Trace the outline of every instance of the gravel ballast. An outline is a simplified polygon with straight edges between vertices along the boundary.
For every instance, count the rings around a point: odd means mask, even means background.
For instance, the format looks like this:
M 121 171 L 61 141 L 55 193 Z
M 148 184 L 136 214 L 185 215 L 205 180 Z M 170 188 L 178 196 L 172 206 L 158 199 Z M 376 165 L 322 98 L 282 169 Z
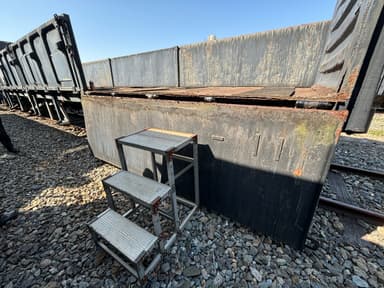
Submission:
M 72 126 L 62 127 L 47 118 L 27 117 L 25 113 L 0 110 L 0 116 L 7 131 L 15 145 L 20 151 L 19 155 L 8 154 L 4 147 L 0 146 L 0 183 L 1 211 L 17 209 L 21 212 L 16 219 L 0 227 L 0 287 L 140 287 L 132 276 L 110 257 L 96 249 L 85 223 L 108 207 L 101 180 L 115 172 L 116 168 L 94 158 L 88 147 L 84 129 Z M 307 248 L 300 252 L 285 245 L 273 242 L 270 238 L 253 233 L 246 228 L 221 216 L 202 209 L 196 213 L 172 248 L 148 279 L 147 287 L 384 287 L 384 228 L 371 225 L 361 220 L 352 219 L 318 207 L 315 214 L 309 236 L 319 242 L 319 248 L 315 250 Z M 384 142 L 377 140 L 357 139 L 344 136 L 336 148 L 335 163 L 353 165 L 357 167 L 384 170 Z M 383 213 L 384 185 L 382 180 L 342 173 L 347 189 L 353 196 L 354 204 Z M 330 187 L 326 185 L 322 195 L 336 199 Z

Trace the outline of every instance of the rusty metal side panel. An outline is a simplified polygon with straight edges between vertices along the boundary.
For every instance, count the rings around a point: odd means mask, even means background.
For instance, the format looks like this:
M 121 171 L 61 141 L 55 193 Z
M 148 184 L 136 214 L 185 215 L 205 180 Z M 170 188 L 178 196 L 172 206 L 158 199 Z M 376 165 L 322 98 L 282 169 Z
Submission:
M 225 86 L 277 86 L 310 87 L 314 82 L 329 27 L 329 21 L 322 22 L 275 30 L 248 35 L 244 35 L 221 40 L 209 41 L 202 43 L 184 46 L 180 46 L 180 86 L 184 87 Z
M 197 133 L 199 138 L 199 155 L 202 205 L 248 226 L 257 231 L 270 235 L 276 240 L 285 242 L 298 249 L 302 248 L 307 234 L 336 142 L 346 115 L 342 112 L 324 111 L 223 104 L 125 98 L 102 96 L 83 96 L 82 101 L 89 143 L 95 156 L 105 161 L 118 165 L 118 156 L 114 142 L 116 138 L 147 127 L 155 127 L 186 132 Z M 129 168 L 140 174 L 146 174 L 150 168 L 150 155 L 136 150 L 126 150 Z M 192 195 L 188 189 L 194 185 L 188 180 L 177 184 L 178 191 L 184 195 Z

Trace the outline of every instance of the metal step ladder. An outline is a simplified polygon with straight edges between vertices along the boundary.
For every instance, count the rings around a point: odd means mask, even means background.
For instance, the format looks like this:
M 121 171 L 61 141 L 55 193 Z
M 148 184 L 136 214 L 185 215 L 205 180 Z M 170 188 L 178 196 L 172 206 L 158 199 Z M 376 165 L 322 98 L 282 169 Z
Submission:
M 106 178 L 102 181 L 107 198 L 109 208 L 87 224 L 96 244 L 107 252 L 136 277 L 141 280 L 157 266 L 161 259 L 161 255 L 168 250 L 176 240 L 177 233 L 181 231 L 199 206 L 198 147 L 197 135 L 153 128 L 150 128 L 116 139 L 116 144 L 122 170 Z M 153 180 L 127 171 L 127 163 L 123 146 L 149 151 L 151 156 Z M 194 171 L 194 202 L 185 199 L 177 196 L 175 180 L 191 169 Z M 154 235 L 126 218 L 140 206 L 148 208 L 152 217 Z M 117 214 L 112 191 L 116 191 L 129 198 L 133 203 L 133 207 L 123 214 Z M 162 155 L 166 162 L 168 181 L 164 183 L 159 183 L 156 166 L 156 154 Z M 174 233 L 167 238 L 163 235 L 160 221 L 161 215 L 174 222 Z M 175 174 L 173 159 L 189 162 L 186 166 Z M 182 149 L 189 145 L 193 145 L 193 158 L 177 153 Z M 170 200 L 172 209 L 171 213 L 159 207 L 166 198 Z M 187 215 L 181 220 L 179 213 L 179 204 L 189 208 Z M 146 268 L 143 263 L 150 255 L 152 259 Z

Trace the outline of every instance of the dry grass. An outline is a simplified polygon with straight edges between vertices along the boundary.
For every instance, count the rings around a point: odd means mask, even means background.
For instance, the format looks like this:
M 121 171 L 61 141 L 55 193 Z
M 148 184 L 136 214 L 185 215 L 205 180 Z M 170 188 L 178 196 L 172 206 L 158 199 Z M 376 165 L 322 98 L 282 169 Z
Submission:
M 384 142 L 384 113 L 376 113 L 373 118 L 368 131 L 369 132 L 361 134 L 345 135 L 346 136 L 357 138 L 363 138 L 381 141 Z

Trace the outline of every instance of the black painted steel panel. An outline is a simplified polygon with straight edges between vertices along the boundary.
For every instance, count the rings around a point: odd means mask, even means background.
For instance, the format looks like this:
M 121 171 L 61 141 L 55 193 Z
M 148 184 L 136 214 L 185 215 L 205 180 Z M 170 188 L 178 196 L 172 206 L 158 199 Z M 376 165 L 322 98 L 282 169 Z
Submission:
M 226 104 L 141 99 L 104 96 L 83 96 L 82 101 L 87 129 L 87 136 L 91 149 L 96 157 L 119 166 L 118 154 L 114 139 L 148 127 L 153 127 L 199 134 L 200 193 L 202 205 L 250 227 L 256 231 L 270 235 L 273 239 L 287 243 L 298 249 L 303 248 L 322 185 L 325 179 L 336 142 L 346 115 L 342 112 Z M 150 154 L 136 149 L 126 150 L 128 170 L 147 175 L 151 169 Z M 185 196 L 193 195 L 191 178 L 177 183 L 177 190 Z M 164 160 L 157 158 L 158 166 L 164 166 Z M 180 165 L 176 162 L 176 169 L 181 169 Z M 162 181 L 167 180 L 163 172 Z

